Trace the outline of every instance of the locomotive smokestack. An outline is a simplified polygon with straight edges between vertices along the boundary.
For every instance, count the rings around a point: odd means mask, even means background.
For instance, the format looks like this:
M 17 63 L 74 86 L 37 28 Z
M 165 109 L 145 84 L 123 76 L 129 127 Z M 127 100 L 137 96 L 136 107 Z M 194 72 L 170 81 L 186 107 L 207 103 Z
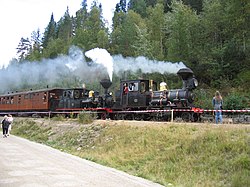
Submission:
M 189 68 L 184 68 L 180 69 L 177 73 L 177 76 L 178 74 L 181 78 L 183 82 L 183 88 L 181 89 L 193 89 L 193 81 L 190 82 L 190 80 L 197 80 L 193 78 L 195 77 L 194 76 L 193 71 Z
M 189 68 L 184 68 L 180 69 L 177 73 L 182 79 L 183 80 L 187 80 L 192 77 L 193 77 L 193 71 Z
M 112 85 L 112 82 L 108 79 L 102 79 L 100 82 L 100 83 L 104 89 L 105 90 L 105 94 L 109 93 L 108 92 L 108 88 Z

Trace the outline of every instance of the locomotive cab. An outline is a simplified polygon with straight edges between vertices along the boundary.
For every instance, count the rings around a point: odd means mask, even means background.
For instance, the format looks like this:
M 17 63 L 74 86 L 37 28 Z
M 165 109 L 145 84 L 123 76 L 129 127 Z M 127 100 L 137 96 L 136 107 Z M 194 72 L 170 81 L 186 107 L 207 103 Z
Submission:
M 156 89 L 157 87 L 156 83 L 154 81 L 148 80 L 127 80 L 125 81 L 121 81 L 120 86 L 120 90 L 116 92 L 115 99 L 116 97 L 116 102 L 113 108 L 126 109 L 124 108 L 129 109 L 127 108 L 134 109 L 142 109 L 147 107 L 145 106 L 148 106 L 151 99 L 151 90 Z
M 74 89 L 66 89 L 64 90 L 60 99 L 59 106 L 59 108 L 67 110 L 67 109 L 74 108 L 82 108 L 82 100 L 87 97 L 88 93 L 88 90 L 80 88 L 76 88 Z

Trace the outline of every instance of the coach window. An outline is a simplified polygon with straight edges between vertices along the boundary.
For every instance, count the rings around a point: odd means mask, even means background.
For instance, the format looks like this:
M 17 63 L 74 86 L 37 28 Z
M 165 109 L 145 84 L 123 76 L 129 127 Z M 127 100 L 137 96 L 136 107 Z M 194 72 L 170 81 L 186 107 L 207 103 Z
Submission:
M 11 97 L 10 102 L 10 104 L 13 104 L 14 102 L 14 97 Z
M 21 95 L 19 95 L 18 98 L 18 104 L 22 103 L 21 102 Z
M 145 83 L 143 82 L 140 83 L 141 87 L 141 92 L 145 92 Z
M 47 97 L 47 93 L 45 91 L 44 93 L 43 100 L 46 101 Z

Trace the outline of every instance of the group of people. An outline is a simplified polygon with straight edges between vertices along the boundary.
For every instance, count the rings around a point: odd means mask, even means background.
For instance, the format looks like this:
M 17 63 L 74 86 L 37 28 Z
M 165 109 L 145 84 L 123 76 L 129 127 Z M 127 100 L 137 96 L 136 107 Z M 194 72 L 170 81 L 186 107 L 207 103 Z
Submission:
M 7 138 L 10 134 L 12 122 L 13 122 L 13 118 L 11 114 L 7 114 L 9 115 L 5 115 L 1 123 L 2 123 L 3 137 L 3 138 Z

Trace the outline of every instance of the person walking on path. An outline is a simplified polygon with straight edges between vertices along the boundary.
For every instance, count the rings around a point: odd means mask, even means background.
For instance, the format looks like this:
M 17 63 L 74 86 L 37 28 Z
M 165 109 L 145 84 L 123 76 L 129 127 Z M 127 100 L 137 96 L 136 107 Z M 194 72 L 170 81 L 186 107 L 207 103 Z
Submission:
M 11 114 L 8 114 L 7 120 L 9 123 L 8 131 L 7 136 L 11 135 L 10 134 L 11 128 L 12 128 L 13 118 Z
M 221 125 L 223 120 L 222 117 L 222 110 L 223 100 L 221 95 L 219 91 L 217 91 L 216 90 L 215 95 L 213 98 L 212 102 L 215 112 L 215 121 L 217 125 L 220 120 Z
M 2 123 L 3 137 L 3 138 L 7 138 L 8 131 L 9 125 L 9 121 L 7 120 L 8 116 L 5 115 L 1 123 Z

